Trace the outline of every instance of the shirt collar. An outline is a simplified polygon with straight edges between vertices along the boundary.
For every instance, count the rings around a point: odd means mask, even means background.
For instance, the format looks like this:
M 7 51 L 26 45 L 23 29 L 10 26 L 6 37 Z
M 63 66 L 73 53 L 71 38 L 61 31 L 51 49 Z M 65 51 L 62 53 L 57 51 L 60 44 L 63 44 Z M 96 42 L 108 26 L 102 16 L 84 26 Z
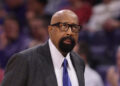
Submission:
M 58 69 L 62 68 L 62 64 L 64 60 L 65 57 L 67 59 L 68 63 L 68 67 L 69 69 L 71 65 L 69 64 L 71 64 L 70 57 L 70 53 L 68 53 L 66 57 L 63 56 L 60 52 L 55 46 L 52 42 L 50 38 L 49 40 L 49 44 L 51 56 L 52 58 L 53 64 L 55 68 L 60 68 Z

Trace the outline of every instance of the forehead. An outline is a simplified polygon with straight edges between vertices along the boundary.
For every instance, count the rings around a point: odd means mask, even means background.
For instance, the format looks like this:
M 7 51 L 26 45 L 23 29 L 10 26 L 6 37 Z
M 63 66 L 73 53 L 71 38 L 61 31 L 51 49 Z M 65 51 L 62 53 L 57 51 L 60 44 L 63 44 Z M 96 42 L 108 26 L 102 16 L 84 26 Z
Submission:
M 59 22 L 63 22 L 64 23 L 65 22 L 71 24 L 78 24 L 78 22 L 77 18 L 76 18 L 73 16 L 68 16 L 66 15 L 62 17 L 59 21 Z
M 64 23 L 65 22 L 71 24 L 78 24 L 78 18 L 75 14 L 71 13 L 60 13 L 52 17 L 51 24 L 54 24 L 60 22 Z

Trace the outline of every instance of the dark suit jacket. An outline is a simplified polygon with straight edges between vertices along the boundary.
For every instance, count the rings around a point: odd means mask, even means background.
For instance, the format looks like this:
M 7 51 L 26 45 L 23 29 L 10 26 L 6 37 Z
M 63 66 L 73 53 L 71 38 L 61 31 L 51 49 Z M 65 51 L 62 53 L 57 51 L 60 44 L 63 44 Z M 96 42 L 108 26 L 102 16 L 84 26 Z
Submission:
M 38 46 L 30 49 L 28 49 L 19 53 L 15 54 L 12 58 L 8 63 L 7 68 L 6 70 L 4 79 L 1 85 L 2 86 L 58 86 L 57 83 L 56 76 L 54 70 L 53 64 L 52 61 L 49 47 L 48 42 L 46 44 L 42 46 Z M 71 60 L 76 72 L 79 84 L 79 86 L 84 86 L 84 68 L 85 66 L 83 61 L 78 55 L 73 52 L 70 53 Z

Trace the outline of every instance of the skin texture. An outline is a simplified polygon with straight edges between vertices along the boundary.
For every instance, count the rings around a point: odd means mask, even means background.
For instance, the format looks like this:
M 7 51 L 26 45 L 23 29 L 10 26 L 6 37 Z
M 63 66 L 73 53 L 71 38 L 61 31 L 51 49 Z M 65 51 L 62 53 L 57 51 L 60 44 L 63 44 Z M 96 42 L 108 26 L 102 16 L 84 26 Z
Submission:
M 50 38 L 55 46 L 56 46 L 57 49 L 61 52 L 64 57 L 65 55 L 66 57 L 67 53 L 60 51 L 59 47 L 59 43 L 60 39 L 67 36 L 71 36 L 75 41 L 76 44 L 78 40 L 78 33 L 76 33 L 72 32 L 70 28 L 69 27 L 68 31 L 64 32 L 59 30 L 59 27 L 53 26 L 49 26 L 48 29 L 49 34 Z M 62 10 L 57 12 L 52 16 L 51 23 L 52 24 L 54 24 L 59 22 L 71 24 L 78 24 L 78 19 L 77 15 L 73 12 L 69 10 Z

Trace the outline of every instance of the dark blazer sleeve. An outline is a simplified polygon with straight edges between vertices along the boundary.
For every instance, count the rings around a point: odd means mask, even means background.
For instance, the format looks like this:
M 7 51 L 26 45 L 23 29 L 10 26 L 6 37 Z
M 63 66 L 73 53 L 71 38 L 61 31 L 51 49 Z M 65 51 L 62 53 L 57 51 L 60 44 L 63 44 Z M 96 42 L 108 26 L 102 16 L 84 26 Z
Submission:
M 26 79 L 27 81 L 28 69 L 28 63 L 27 58 L 26 60 L 24 56 L 20 54 L 17 54 L 13 56 L 10 60 L 7 65 L 7 67 L 5 71 L 5 75 L 3 81 L 2 80 L 1 86 L 27 86 Z

